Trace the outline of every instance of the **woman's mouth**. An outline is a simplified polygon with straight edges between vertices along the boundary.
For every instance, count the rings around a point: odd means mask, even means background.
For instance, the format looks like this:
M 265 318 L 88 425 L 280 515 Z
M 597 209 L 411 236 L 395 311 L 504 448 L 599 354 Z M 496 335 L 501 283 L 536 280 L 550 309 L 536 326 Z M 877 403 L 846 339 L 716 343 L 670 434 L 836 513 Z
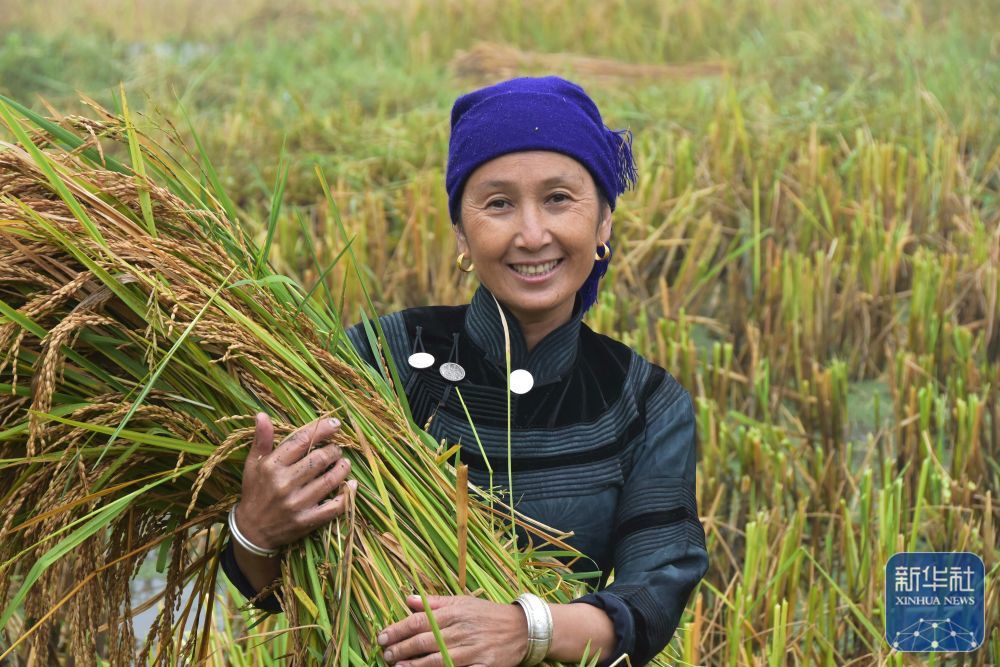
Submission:
M 562 259 L 556 259 L 544 263 L 524 264 L 509 264 L 508 266 L 521 277 L 531 279 L 538 279 L 545 278 L 553 272 L 562 261 Z

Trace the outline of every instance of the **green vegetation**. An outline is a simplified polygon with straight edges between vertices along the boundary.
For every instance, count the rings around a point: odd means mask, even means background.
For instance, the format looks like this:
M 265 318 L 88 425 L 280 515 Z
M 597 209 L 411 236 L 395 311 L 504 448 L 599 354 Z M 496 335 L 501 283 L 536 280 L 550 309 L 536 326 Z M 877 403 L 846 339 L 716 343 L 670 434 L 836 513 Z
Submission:
M 498 45 L 455 60 L 482 40 L 530 52 L 537 63 L 518 72 L 563 74 L 580 80 L 599 103 L 610 126 L 633 128 L 640 184 L 615 211 L 615 259 L 588 324 L 627 342 L 674 374 L 697 398 L 700 434 L 699 499 L 712 565 L 667 653 L 677 664 L 911 664 L 882 640 L 884 563 L 896 550 L 969 550 L 984 557 L 990 584 L 997 575 L 1000 472 L 1000 68 L 1000 20 L 992 2 L 938 3 L 926 1 L 811 3 L 772 1 L 474 3 L 469 0 L 358 3 L 297 0 L 281 10 L 265 3 L 169 3 L 63 3 L 14 0 L 0 22 L 0 92 L 40 111 L 84 113 L 74 90 L 120 112 L 119 81 L 128 92 L 133 123 L 153 136 L 172 122 L 190 147 L 194 127 L 239 218 L 261 247 L 268 241 L 272 266 L 355 321 L 366 298 L 349 262 L 336 262 L 348 238 L 376 310 L 466 300 L 475 285 L 457 274 L 443 185 L 450 103 L 457 94 L 509 72 Z M 967 656 L 918 657 L 912 664 L 1000 664 L 1000 595 L 988 585 L 986 646 Z M 719 65 L 724 73 L 631 78 L 618 64 Z M 539 56 L 560 52 L 599 57 L 610 62 L 590 69 L 579 60 Z M 345 229 L 342 233 L 316 170 L 326 175 Z M 0 409 L 0 435 L 24 414 Z M 272 206 L 272 193 L 284 182 L 284 206 Z M 127 149 L 108 152 L 128 162 Z M 188 155 L 192 172 L 202 154 Z

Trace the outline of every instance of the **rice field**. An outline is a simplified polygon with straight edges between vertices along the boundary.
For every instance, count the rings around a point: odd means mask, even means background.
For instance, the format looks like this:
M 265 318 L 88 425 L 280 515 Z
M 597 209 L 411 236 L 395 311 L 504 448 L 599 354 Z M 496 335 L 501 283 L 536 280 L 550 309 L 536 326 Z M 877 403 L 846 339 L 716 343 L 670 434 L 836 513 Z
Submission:
M 440 0 L 246 2 L 5 0 L 0 17 L 0 93 L 39 113 L 72 122 L 100 116 L 88 100 L 122 115 L 122 89 L 127 95 L 131 123 L 198 174 L 210 158 L 218 209 L 238 220 L 273 267 L 354 322 L 368 304 L 378 313 L 415 305 L 464 303 L 476 285 L 454 269 L 455 249 L 443 190 L 450 104 L 462 91 L 513 74 L 558 73 L 580 81 L 596 100 L 610 126 L 632 128 L 640 182 L 615 212 L 615 259 L 586 323 L 631 345 L 670 372 L 696 397 L 700 453 L 698 497 L 711 563 L 663 660 L 677 665 L 1000 665 L 1000 539 L 1000 399 L 1000 13 L 990 0 L 804 3 L 791 0 L 547 2 Z M 987 570 L 986 642 L 969 654 L 900 654 L 883 640 L 885 565 L 893 552 L 968 551 L 981 555 Z M 223 596 L 220 631 L 200 655 L 222 655 L 235 664 L 260 664 L 282 654 L 237 641 L 252 620 Z M 0 440 L 13 443 L 22 408 L 0 397 Z M 0 655 L 21 635 L 23 617 L 16 613 L 0 631 Z M 0 460 L 0 498 L 17 468 Z M 15 648 L 6 659 L 28 664 L 32 656 Z M 51 661 L 65 661 L 57 635 Z M 9 373 L 0 357 L 0 383 L 12 384 Z M 111 155 L 128 161 L 128 147 L 119 145 Z M 340 261 L 348 238 L 354 262 Z M 24 572 L 2 573 L 14 585 Z M 0 328 L 16 321 L 5 310 Z

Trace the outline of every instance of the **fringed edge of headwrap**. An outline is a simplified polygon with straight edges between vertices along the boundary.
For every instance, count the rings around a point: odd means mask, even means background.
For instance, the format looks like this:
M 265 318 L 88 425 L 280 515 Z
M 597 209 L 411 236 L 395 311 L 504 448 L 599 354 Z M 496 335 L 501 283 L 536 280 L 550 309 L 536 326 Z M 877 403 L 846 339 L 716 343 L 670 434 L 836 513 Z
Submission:
M 611 130 L 611 132 L 618 137 L 617 174 L 619 190 L 619 195 L 637 185 L 638 176 L 634 160 L 632 147 L 633 137 L 633 132 L 629 129 Z

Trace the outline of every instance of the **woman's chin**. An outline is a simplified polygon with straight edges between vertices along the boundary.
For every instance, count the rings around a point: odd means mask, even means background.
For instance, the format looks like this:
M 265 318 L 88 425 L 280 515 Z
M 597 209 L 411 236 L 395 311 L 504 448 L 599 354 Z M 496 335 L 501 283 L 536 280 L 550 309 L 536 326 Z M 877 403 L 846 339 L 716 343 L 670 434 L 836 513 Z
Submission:
M 522 321 L 533 321 L 544 320 L 561 315 L 567 316 L 572 313 L 572 309 L 575 302 L 575 293 L 562 297 L 557 293 L 525 293 L 521 291 L 513 293 L 507 290 L 506 294 L 498 295 L 494 292 L 498 300 Z

